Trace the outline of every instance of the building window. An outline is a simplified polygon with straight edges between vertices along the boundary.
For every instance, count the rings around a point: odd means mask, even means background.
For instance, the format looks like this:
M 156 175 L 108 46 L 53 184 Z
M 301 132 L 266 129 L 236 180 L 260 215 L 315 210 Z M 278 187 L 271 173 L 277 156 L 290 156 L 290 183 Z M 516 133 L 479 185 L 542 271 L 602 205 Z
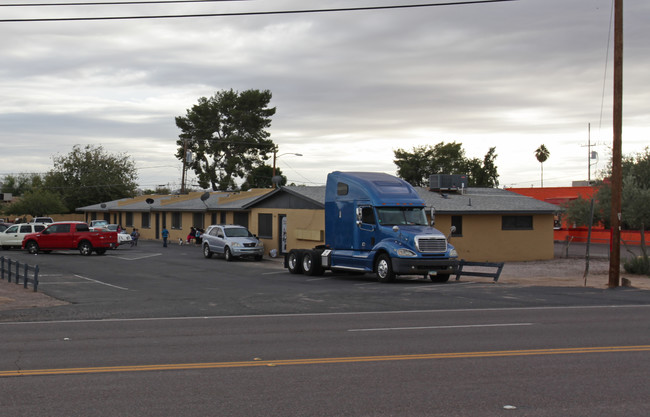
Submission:
M 228 213 L 224 212 L 221 212 L 220 215 L 220 224 L 225 224 L 227 223 L 226 214 Z
M 463 227 L 462 216 L 456 215 L 452 215 L 451 218 L 451 227 L 455 227 L 455 231 L 451 234 L 451 236 L 456 237 L 462 237 L 463 233 Z
M 132 227 L 134 226 L 133 219 L 133 213 L 131 212 L 127 212 L 125 215 L 125 220 L 126 218 L 125 225 L 128 227 Z
M 204 217 L 203 213 L 198 212 L 200 213 L 194 213 L 193 216 L 193 227 L 203 229 L 204 227 Z
M 146 212 L 143 212 L 141 218 L 141 227 L 144 228 L 150 228 L 150 213 Z
M 171 228 L 174 229 L 182 229 L 182 213 L 180 212 L 172 212 L 171 215 Z
M 234 224 L 243 226 L 248 228 L 249 224 L 248 223 L 248 212 L 235 212 L 234 215 Z
M 273 222 L 273 218 L 272 214 L 258 213 L 258 236 L 261 238 L 271 239 L 273 236 L 272 230 Z
M 502 216 L 502 230 L 533 230 L 533 217 L 530 215 L 510 215 L 506 216 Z

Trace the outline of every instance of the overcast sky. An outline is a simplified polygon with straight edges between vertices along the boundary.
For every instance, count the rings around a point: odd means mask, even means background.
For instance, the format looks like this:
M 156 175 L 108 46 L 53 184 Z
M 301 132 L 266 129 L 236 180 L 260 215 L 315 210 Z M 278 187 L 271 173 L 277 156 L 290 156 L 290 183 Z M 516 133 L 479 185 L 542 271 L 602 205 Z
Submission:
M 173 118 L 184 115 L 199 99 L 223 90 L 269 89 L 273 95 L 271 106 L 278 108 L 268 132 L 279 148 L 277 164 L 290 182 L 321 186 L 331 170 L 358 170 L 396 173 L 393 150 L 453 141 L 462 143 L 468 157 L 482 157 L 495 145 L 500 186 L 540 187 L 540 166 L 533 152 L 544 143 L 551 153 L 544 167 L 544 186 L 570 186 L 572 181 L 588 179 L 588 123 L 599 158 L 591 174 L 607 166 L 612 142 L 612 90 L 613 30 L 610 26 L 613 0 L 521 0 L 512 2 L 366 11 L 109 21 L 0 22 L 0 139 L 0 174 L 45 173 L 53 167 L 52 156 L 69 154 L 75 144 L 101 145 L 109 153 L 127 153 L 137 163 L 140 187 L 153 189 L 158 185 L 180 186 L 181 164 L 174 156 L 179 132 Z M 102 6 L 0 7 L 0 19 L 226 13 L 428 3 L 420 0 L 253 0 L 237 2 Z M 650 141 L 650 0 L 625 1 L 623 154 L 641 153 Z

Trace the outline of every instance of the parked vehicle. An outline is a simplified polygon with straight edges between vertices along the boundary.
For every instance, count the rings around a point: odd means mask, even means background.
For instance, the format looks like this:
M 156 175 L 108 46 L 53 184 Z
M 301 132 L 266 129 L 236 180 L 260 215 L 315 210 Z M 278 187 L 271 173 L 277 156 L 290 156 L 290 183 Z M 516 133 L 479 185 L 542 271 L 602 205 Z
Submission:
M 262 260 L 264 252 L 264 248 L 263 243 L 244 226 L 234 225 L 211 225 L 207 229 L 201 236 L 203 253 L 206 258 L 211 258 L 213 254 L 222 254 L 227 261 L 231 261 L 236 258 L 241 257 L 252 257 L 258 261 Z
M 90 229 L 95 231 L 108 229 L 107 228 L 108 224 L 108 220 L 91 220 L 90 225 Z
M 285 256 L 285 266 L 293 274 L 320 275 L 326 270 L 374 273 L 380 282 L 392 282 L 396 275 L 422 275 L 436 282 L 446 282 L 457 269 L 457 252 L 442 233 L 429 225 L 426 217 L 425 204 L 412 186 L 402 179 L 384 173 L 338 172 L 329 173 L 327 178 L 325 202 L 325 245 L 311 249 L 292 249 Z
M 49 217 L 34 217 L 31 221 L 31 223 L 36 223 L 47 224 L 52 223 L 54 222 L 53 218 Z
M 56 222 L 51 224 L 41 232 L 29 234 L 25 236 L 22 243 L 22 247 L 31 253 L 36 255 L 39 251 L 48 252 L 54 250 L 63 250 L 78 249 L 82 255 L 88 256 L 95 252 L 100 255 L 105 253 L 107 249 L 114 248 L 118 245 L 117 232 L 101 231 L 91 231 L 87 223 L 81 222 Z
M 23 239 L 26 235 L 42 231 L 46 228 L 46 224 L 36 223 L 24 223 L 20 224 L 14 224 L 7 228 L 4 232 L 0 232 L 0 245 L 4 251 L 13 247 L 21 248 Z
M 131 236 L 126 230 L 122 229 L 118 232 L 119 225 L 115 224 L 107 224 L 105 230 L 117 232 L 118 240 L 118 245 L 129 243 L 133 240 Z

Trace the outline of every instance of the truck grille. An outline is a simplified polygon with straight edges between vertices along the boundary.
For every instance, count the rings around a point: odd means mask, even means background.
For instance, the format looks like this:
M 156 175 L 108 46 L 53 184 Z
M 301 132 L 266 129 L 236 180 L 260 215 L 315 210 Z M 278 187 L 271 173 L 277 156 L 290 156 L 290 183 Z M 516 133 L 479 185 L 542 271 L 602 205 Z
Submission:
M 415 240 L 417 249 L 422 253 L 445 253 L 447 248 L 447 243 L 446 238 L 442 237 L 430 236 L 422 236 L 420 237 L 416 237 Z

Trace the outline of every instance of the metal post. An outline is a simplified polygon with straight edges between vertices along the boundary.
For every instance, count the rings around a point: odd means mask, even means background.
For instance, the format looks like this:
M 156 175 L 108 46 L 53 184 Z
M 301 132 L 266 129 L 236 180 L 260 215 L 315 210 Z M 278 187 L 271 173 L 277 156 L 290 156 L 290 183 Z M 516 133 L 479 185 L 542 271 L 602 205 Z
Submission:
M 34 274 L 33 287 L 33 291 L 37 293 L 37 289 L 39 282 L 38 278 L 39 268 L 37 264 L 34 268 Z
M 29 268 L 28 264 L 25 264 L 24 267 L 24 285 L 23 283 L 24 288 L 27 288 L 28 284 L 28 268 Z

